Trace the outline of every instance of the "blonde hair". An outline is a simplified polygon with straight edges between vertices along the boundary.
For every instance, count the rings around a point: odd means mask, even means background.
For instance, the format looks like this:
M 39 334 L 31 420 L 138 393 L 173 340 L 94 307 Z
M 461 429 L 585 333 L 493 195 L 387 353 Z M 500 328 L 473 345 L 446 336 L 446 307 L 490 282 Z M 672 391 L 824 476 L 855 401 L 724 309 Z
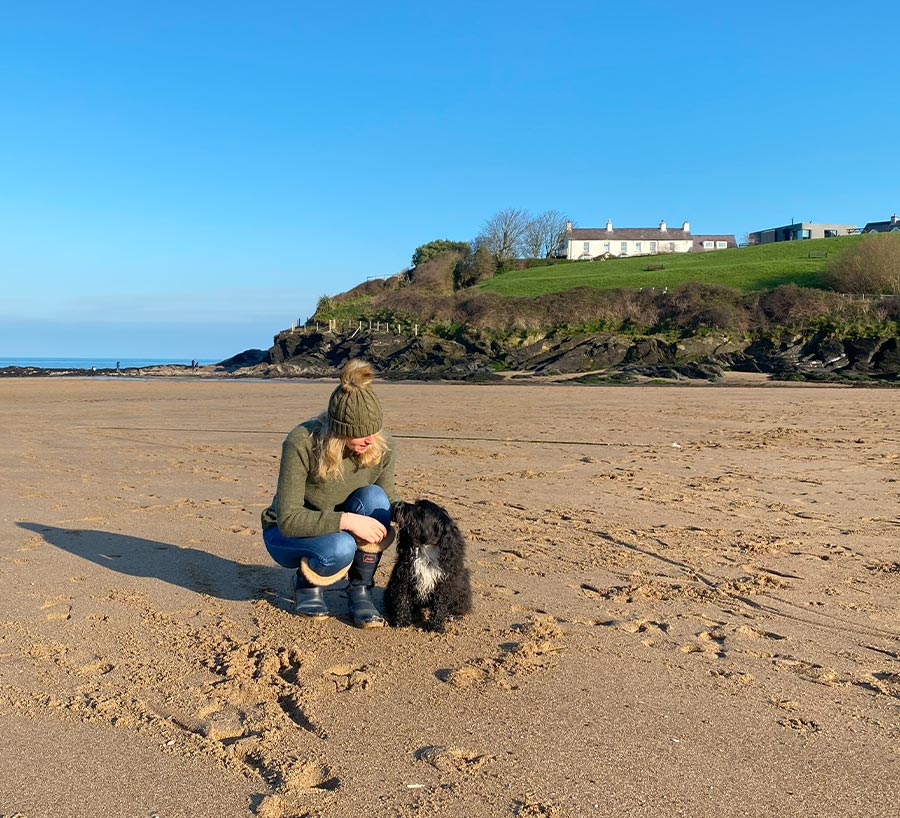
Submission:
M 347 438 L 332 432 L 327 410 L 310 420 L 314 454 L 316 459 L 315 474 L 319 480 L 343 480 L 342 463 L 345 454 Z M 350 453 L 360 468 L 368 468 L 380 463 L 390 448 L 386 437 L 381 430 L 373 435 L 373 444 L 362 454 Z

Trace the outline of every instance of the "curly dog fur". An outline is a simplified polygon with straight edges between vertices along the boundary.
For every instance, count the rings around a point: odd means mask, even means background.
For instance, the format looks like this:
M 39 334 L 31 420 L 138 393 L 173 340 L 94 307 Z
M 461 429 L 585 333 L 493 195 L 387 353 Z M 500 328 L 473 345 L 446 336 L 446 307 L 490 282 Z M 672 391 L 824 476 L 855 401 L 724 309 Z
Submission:
M 393 511 L 393 519 L 399 530 L 396 561 L 385 591 L 385 607 L 389 624 L 402 627 L 417 625 L 430 630 L 443 631 L 448 620 L 464 615 L 471 610 L 472 604 L 469 574 L 464 562 L 466 543 L 455 522 L 443 507 L 427 500 L 420 500 L 414 503 L 398 502 Z

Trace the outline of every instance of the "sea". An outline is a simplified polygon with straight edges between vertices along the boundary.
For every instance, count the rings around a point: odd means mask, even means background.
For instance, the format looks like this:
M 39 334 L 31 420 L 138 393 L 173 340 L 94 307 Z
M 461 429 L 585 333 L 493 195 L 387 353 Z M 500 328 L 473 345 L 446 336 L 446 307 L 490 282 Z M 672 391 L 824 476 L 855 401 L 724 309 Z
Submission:
M 122 369 L 168 365 L 181 365 L 190 366 L 192 359 L 170 358 L 119 358 L 97 357 L 93 358 L 7 357 L 0 357 L 0 368 L 7 367 L 32 367 L 46 369 L 90 369 L 94 367 L 98 369 L 114 369 L 118 366 Z M 198 364 L 203 365 L 218 363 L 219 359 L 196 359 Z

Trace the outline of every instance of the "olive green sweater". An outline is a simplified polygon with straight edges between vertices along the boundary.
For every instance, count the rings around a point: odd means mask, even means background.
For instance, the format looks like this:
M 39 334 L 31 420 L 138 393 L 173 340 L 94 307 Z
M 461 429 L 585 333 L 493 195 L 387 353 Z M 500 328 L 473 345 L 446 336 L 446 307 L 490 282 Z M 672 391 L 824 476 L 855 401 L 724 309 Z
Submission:
M 294 428 L 284 440 L 276 494 L 271 504 L 262 514 L 262 527 L 267 529 L 277 525 L 282 534 L 289 537 L 308 537 L 333 533 L 340 530 L 341 511 L 337 510 L 352 492 L 361 487 L 374 484 L 382 487 L 392 505 L 399 500 L 394 483 L 394 442 L 387 434 L 389 450 L 380 463 L 368 468 L 362 468 L 350 454 L 344 457 L 341 468 L 343 479 L 320 480 L 315 474 L 315 458 L 311 433 L 312 423 L 307 421 Z

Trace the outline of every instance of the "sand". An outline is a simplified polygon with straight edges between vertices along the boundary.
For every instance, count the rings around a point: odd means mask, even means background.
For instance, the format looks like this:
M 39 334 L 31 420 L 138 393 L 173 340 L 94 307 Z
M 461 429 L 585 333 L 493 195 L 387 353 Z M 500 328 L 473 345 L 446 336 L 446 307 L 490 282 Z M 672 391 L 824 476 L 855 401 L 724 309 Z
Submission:
M 360 631 L 350 624 L 342 591 L 327 593 L 335 618 L 309 622 L 290 612 L 287 572 L 271 563 L 261 543 L 259 517 L 274 489 L 282 437 L 294 424 L 322 408 L 333 385 L 321 382 L 162 381 L 12 379 L 0 382 L 0 816 L 261 816 L 267 818 L 370 816 L 895 816 L 900 798 L 900 506 L 900 416 L 897 391 L 793 386 L 609 387 L 380 384 L 379 390 L 400 451 L 399 489 L 406 498 L 430 497 L 450 509 L 468 538 L 476 611 L 442 636 L 406 628 Z

